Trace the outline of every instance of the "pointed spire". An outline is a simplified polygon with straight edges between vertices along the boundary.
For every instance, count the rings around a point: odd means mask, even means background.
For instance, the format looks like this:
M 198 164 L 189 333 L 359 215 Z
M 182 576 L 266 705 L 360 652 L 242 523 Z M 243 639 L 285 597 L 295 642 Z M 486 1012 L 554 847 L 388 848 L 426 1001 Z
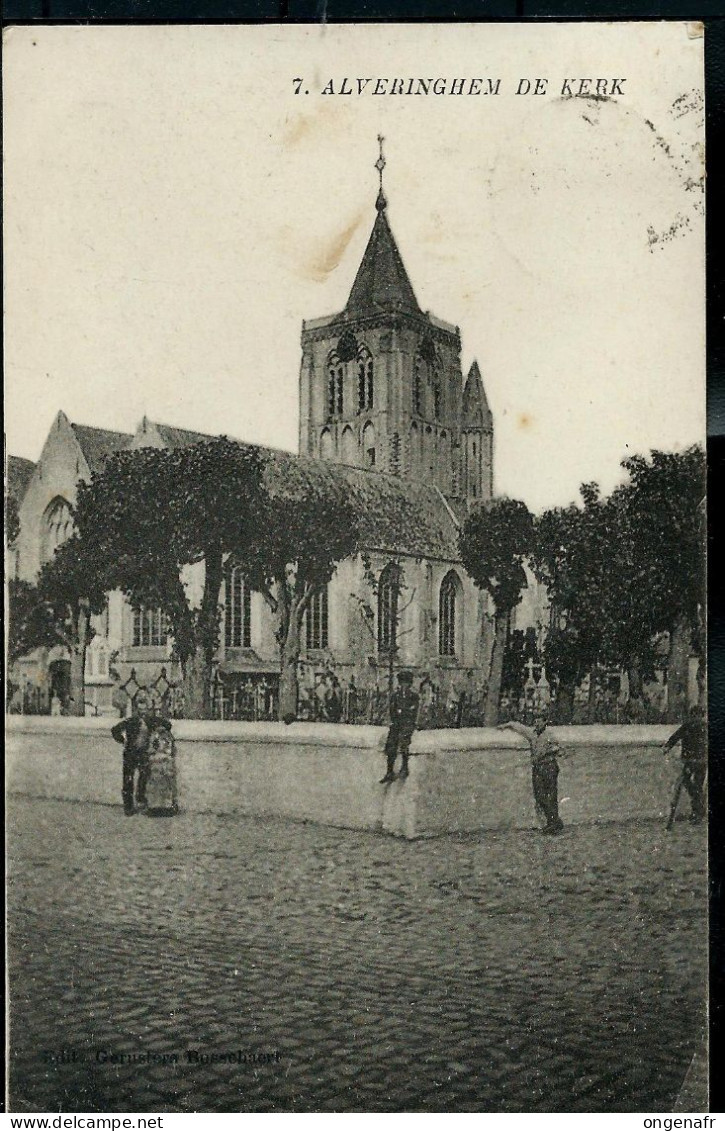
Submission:
M 347 314 L 359 314 L 382 309 L 402 309 L 420 313 L 420 309 L 387 218 L 387 201 L 383 188 L 383 172 L 386 166 L 383 150 L 383 137 L 378 134 L 379 156 L 375 166 L 379 175 L 379 189 L 375 205 L 377 214 L 370 238 L 351 290 L 346 309 Z
M 475 359 L 470 368 L 465 384 L 463 396 L 463 420 L 464 426 L 469 425 L 477 426 L 487 430 L 492 429 L 493 419 L 487 399 L 478 363 Z
M 379 213 L 384 211 L 387 206 L 387 200 L 383 188 L 383 172 L 386 166 L 386 161 L 384 156 L 383 147 L 384 137 L 379 134 L 377 139 L 379 146 L 379 156 L 375 164 L 377 170 L 379 175 L 379 190 L 376 202 L 376 209 Z

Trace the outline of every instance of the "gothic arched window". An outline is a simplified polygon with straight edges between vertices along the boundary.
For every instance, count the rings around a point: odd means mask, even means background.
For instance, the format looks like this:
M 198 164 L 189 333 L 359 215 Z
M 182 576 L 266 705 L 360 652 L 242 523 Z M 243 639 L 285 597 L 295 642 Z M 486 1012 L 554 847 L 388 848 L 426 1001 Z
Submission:
M 245 582 L 242 571 L 239 567 L 234 567 L 228 575 L 225 588 L 225 648 L 251 647 L 251 595 L 249 587 Z
M 353 430 L 350 426 L 347 426 L 343 429 L 341 447 L 342 463 L 353 466 L 357 463 L 358 447 Z
M 43 564 L 53 557 L 56 549 L 70 537 L 73 527 L 73 523 L 70 505 L 65 498 L 59 496 L 51 501 L 44 514 L 41 538 L 41 558 Z
M 335 367 L 331 366 L 328 370 L 328 401 L 327 405 L 329 417 L 335 416 L 336 392 L 336 380 Z
M 331 433 L 329 428 L 324 428 L 321 434 L 320 441 L 320 458 L 324 460 L 329 460 L 333 458 L 333 442 Z
M 382 653 L 397 652 L 398 619 L 399 601 L 402 579 L 402 571 L 400 566 L 395 563 L 389 563 L 381 573 L 378 585 L 378 650 Z
M 305 632 L 306 646 L 308 650 L 319 650 L 328 648 L 328 624 L 329 618 L 328 587 L 326 586 L 314 594 L 305 613 Z
M 450 571 L 444 578 L 440 588 L 439 607 L 439 655 L 452 657 L 456 655 L 456 642 L 458 605 L 460 598 L 461 583 L 455 571 Z
M 344 411 L 344 368 L 341 363 L 337 368 L 336 373 L 336 410 L 339 415 L 342 415 Z
M 329 416 L 342 415 L 344 408 L 344 366 L 337 355 L 333 353 L 328 360 L 328 395 L 327 404 Z
M 372 409 L 374 401 L 374 373 L 373 360 L 367 347 L 361 347 L 358 354 L 358 412 Z

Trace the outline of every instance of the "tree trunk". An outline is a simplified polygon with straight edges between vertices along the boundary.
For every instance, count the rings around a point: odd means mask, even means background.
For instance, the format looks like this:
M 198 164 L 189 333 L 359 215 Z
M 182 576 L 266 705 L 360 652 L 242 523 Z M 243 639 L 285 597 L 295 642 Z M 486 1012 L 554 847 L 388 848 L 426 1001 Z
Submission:
M 630 658 L 627 667 L 627 671 L 630 699 L 641 699 L 643 694 L 643 685 L 642 662 L 640 655 L 633 654 Z
M 183 676 L 182 685 L 184 700 L 184 717 L 200 719 L 211 717 L 210 700 L 211 698 L 207 664 L 204 653 L 204 649 L 200 646 L 194 652 L 182 665 Z
M 296 719 L 298 704 L 298 664 L 300 649 L 300 627 L 301 619 L 294 611 L 288 620 L 286 636 L 281 643 L 281 662 L 278 717 L 281 721 L 290 716 Z
M 90 613 L 86 602 L 81 602 L 74 618 L 73 644 L 70 650 L 70 701 L 68 705 L 69 715 L 83 717 L 85 713 L 85 664 L 90 624 Z
M 223 556 L 220 548 L 213 546 L 206 549 L 204 558 L 205 572 L 204 588 L 199 616 L 199 646 L 197 650 L 200 655 L 201 671 L 200 677 L 194 677 L 200 680 L 200 691 L 195 687 L 195 694 L 200 697 L 200 714 L 193 717 L 211 718 L 213 714 L 213 694 L 212 681 L 213 667 L 218 645 L 220 596 L 223 577 Z M 198 667 L 198 660 L 193 667 Z
M 597 689 L 597 667 L 595 666 L 590 670 L 589 677 L 589 685 L 587 703 L 587 710 L 586 714 L 587 724 L 594 723 L 595 705 Z
M 85 649 L 80 650 L 73 648 L 70 655 L 70 700 L 68 704 L 68 714 L 83 717 L 85 713 L 85 687 L 84 683 Z
M 574 708 L 575 683 L 571 681 L 566 683 L 561 681 L 557 690 L 556 703 L 556 721 L 557 725 L 570 725 L 572 721 Z
M 490 727 L 498 725 L 503 669 L 508 631 L 508 612 L 495 613 L 495 625 L 494 638 L 484 712 L 484 726 Z
M 667 670 L 668 674 L 667 722 L 677 722 L 683 720 L 686 714 L 688 686 L 688 675 L 691 631 L 689 622 L 686 616 L 680 614 L 675 621 L 670 634 L 670 644 Z

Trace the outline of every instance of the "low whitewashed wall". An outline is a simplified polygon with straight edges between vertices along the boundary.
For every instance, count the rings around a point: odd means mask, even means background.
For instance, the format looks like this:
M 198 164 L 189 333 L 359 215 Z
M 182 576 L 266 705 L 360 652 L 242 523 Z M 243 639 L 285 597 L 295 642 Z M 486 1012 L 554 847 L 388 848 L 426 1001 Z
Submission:
M 536 824 L 531 787 L 530 763 L 525 742 L 512 732 L 480 729 L 425 731 L 414 735 L 409 779 L 383 786 L 378 783 L 385 770 L 384 728 L 305 723 L 283 724 L 178 720 L 172 726 L 177 741 L 180 806 L 186 811 L 285 817 L 343 827 L 383 831 L 408 838 L 499 828 L 530 828 Z M 562 746 L 559 796 L 562 819 L 569 824 L 662 817 L 667 812 L 677 771 L 677 752 L 663 756 L 660 749 L 673 727 L 552 727 Z M 111 720 L 11 716 L 7 721 L 6 782 L 10 794 L 121 805 L 121 747 L 110 738 Z

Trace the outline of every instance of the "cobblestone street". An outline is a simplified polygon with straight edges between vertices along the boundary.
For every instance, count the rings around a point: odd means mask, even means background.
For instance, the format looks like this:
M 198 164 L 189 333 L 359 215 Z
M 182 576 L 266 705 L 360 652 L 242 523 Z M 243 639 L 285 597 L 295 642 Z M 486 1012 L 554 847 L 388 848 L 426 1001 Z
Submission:
M 657 823 L 571 828 L 559 839 L 521 831 L 413 842 L 311 825 L 182 814 L 174 819 L 124 818 L 121 808 L 12 798 L 9 803 L 9 889 L 12 1041 L 11 1108 L 16 1111 L 530 1111 L 671 1111 L 703 1032 L 706 967 L 706 831 L 681 822 L 669 834 Z M 203 1062 L 239 1050 L 241 1063 Z

